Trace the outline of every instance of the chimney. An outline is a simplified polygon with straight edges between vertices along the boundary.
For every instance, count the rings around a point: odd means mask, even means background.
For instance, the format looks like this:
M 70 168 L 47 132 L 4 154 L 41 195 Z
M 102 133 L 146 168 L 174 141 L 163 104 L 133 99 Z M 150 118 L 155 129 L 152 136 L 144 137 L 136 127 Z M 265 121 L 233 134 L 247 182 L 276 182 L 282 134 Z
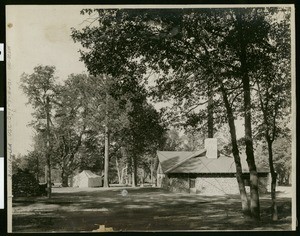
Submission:
M 218 152 L 217 143 L 217 139 L 215 138 L 209 138 L 205 139 L 205 144 L 206 154 L 207 158 L 218 158 Z

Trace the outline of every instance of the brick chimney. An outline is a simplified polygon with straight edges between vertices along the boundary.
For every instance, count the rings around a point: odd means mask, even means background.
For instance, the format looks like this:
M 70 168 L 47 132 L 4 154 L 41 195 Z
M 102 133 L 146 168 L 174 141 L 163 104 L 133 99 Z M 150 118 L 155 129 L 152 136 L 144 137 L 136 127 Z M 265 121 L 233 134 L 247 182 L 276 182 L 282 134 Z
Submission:
M 205 144 L 206 154 L 207 158 L 218 158 L 218 152 L 217 143 L 217 139 L 215 138 L 209 138 L 205 139 Z

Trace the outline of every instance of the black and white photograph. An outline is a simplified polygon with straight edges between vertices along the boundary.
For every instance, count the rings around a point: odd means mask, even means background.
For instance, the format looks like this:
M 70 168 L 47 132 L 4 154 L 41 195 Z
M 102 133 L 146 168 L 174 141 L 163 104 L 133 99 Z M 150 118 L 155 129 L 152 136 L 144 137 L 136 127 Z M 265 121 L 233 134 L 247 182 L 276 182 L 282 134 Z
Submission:
M 296 229 L 296 117 L 295 58 L 295 18 L 294 5 L 267 5 L 6 5 L 7 127 L 7 195 L 8 231 L 15 233 L 101 232 L 230 231 L 290 231 Z

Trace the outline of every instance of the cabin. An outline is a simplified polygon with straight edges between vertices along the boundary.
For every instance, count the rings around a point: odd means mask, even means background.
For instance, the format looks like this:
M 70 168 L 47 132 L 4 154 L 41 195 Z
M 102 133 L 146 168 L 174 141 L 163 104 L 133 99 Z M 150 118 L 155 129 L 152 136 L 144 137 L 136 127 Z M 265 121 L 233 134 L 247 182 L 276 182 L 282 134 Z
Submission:
M 205 147 L 204 149 L 192 152 L 180 151 L 158 151 L 157 153 L 159 161 L 157 172 L 157 186 L 174 192 L 183 192 L 209 195 L 232 194 L 239 194 L 239 190 L 236 175 L 236 169 L 234 159 L 232 156 L 225 155 L 219 152 L 217 146 L 217 139 L 213 138 L 205 139 Z M 257 166 L 259 181 L 259 191 L 265 193 L 270 189 L 270 176 L 268 168 Z M 249 191 L 249 182 L 250 176 L 248 167 L 246 160 L 245 155 L 241 155 L 241 161 L 243 172 L 243 177 L 247 191 Z

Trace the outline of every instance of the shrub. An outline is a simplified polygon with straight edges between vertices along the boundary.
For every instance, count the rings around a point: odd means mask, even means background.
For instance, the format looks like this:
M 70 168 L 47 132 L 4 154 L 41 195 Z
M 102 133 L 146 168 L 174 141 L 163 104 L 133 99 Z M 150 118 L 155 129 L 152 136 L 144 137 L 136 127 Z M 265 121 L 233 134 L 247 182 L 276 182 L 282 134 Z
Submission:
M 17 173 L 12 176 L 12 190 L 13 196 L 17 197 L 32 196 L 37 196 L 39 193 L 39 182 L 38 182 L 33 174 L 28 171 L 30 170 L 26 169 L 24 170 L 18 169 Z

